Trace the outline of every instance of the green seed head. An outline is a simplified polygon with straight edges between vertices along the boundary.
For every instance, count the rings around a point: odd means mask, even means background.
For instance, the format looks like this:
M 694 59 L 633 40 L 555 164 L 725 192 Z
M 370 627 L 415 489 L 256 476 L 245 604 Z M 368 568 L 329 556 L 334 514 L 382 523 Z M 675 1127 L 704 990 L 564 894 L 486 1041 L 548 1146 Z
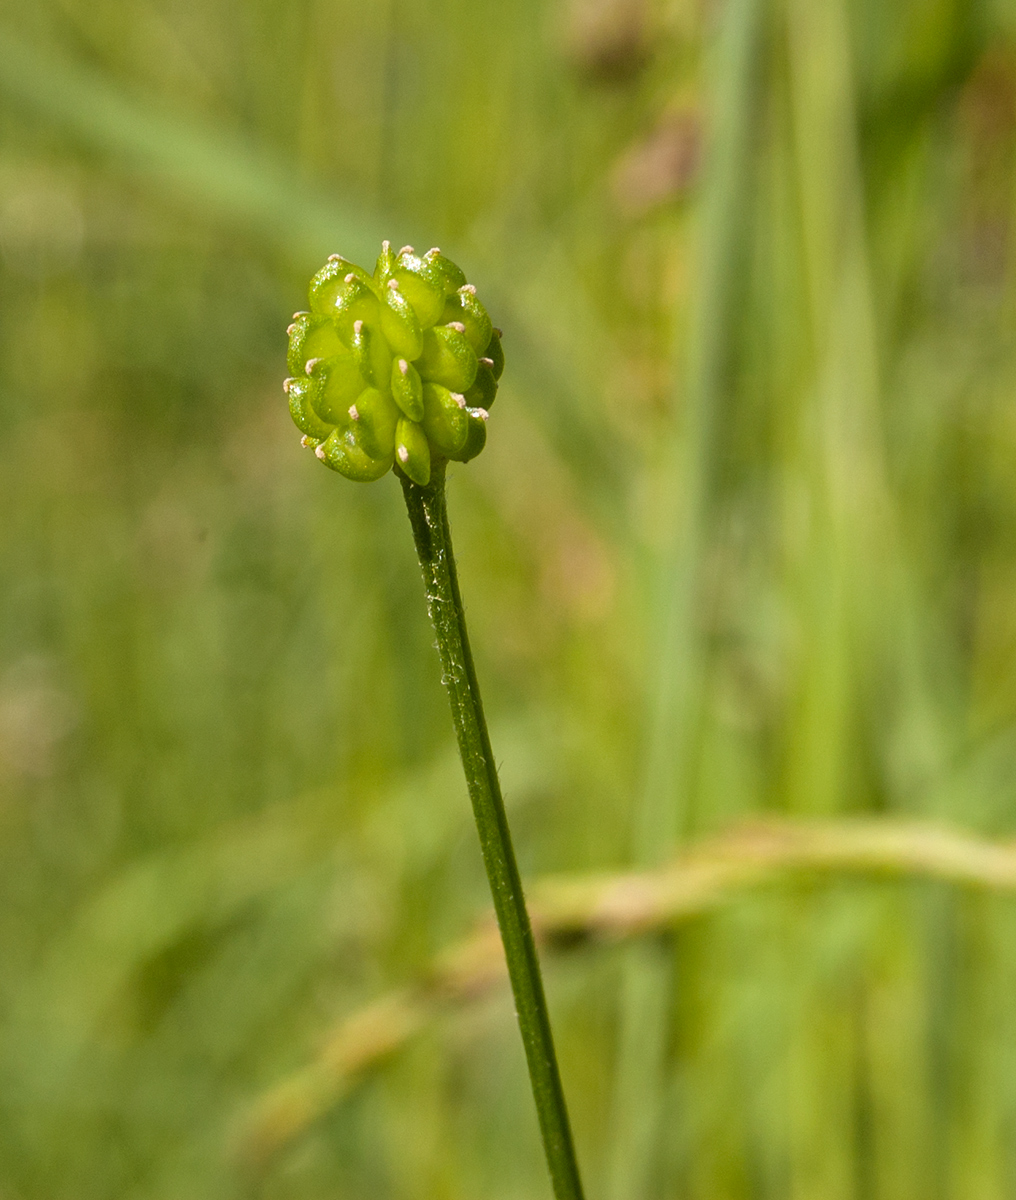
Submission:
M 495 397 L 504 361 L 500 336 L 463 272 L 435 248 L 420 256 L 408 245 L 396 253 L 386 241 L 372 274 L 334 254 L 310 282 L 309 312 L 295 314 L 289 333 L 288 367 L 292 375 L 285 386 L 292 418 L 320 460 L 348 478 L 363 482 L 379 478 L 393 466 L 418 484 L 427 484 L 434 460 L 468 461 L 484 448 L 488 414 Z

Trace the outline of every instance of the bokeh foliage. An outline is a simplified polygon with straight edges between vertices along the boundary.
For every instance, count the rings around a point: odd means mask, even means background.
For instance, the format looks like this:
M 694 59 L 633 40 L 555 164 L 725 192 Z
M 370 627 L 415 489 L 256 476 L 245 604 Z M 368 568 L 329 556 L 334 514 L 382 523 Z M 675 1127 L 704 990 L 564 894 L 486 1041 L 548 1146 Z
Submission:
M 46 1 L 3 11 L 0 41 L 0 1176 L 1 1200 L 541 1196 L 548 1192 L 507 996 L 437 1024 L 269 1163 L 246 1159 L 235 1134 L 255 1098 L 308 1059 L 336 1019 L 417 975 L 487 904 L 398 486 L 348 486 L 303 456 L 281 397 L 286 324 L 325 253 L 367 261 L 382 237 L 444 247 L 475 279 L 504 333 L 509 364 L 483 458 L 452 475 L 450 501 L 476 655 L 525 874 L 656 863 L 688 841 L 755 814 L 925 816 L 1004 838 L 1016 827 L 1016 362 L 1012 225 L 1016 139 L 1016 10 L 1008 0 L 527 0 L 508 6 L 450 0 Z M 547 980 L 591 1199 L 994 1198 L 1016 1190 L 1016 916 L 1010 901 L 959 896 L 941 884 L 814 882 L 750 897 L 676 935 L 630 949 L 585 946 L 550 963 Z

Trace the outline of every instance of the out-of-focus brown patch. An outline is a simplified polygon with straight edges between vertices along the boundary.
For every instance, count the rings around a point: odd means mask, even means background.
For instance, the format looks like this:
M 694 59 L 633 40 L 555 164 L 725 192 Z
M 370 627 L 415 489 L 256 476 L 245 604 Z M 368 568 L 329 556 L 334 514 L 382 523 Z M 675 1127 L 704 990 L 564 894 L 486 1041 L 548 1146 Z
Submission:
M 616 583 L 615 574 L 605 546 L 592 527 L 575 512 L 565 510 L 560 513 L 553 529 L 548 529 L 540 542 L 540 591 L 549 603 L 560 605 L 582 624 L 601 622 L 609 612 L 615 597 Z
M 4 267 L 14 275 L 30 279 L 42 279 L 73 270 L 79 262 L 85 238 L 85 219 L 76 194 L 68 187 L 55 180 L 29 178 L 23 180 L 20 187 L 7 185 L 0 199 L 0 254 Z
M 683 197 L 689 190 L 697 176 L 701 157 L 701 123 L 697 113 L 688 108 L 666 113 L 649 133 L 638 140 L 620 157 L 613 170 L 611 184 L 614 197 L 621 210 L 633 217 L 641 216 L 664 204 Z
M 582 73 L 591 79 L 603 82 L 623 82 L 633 76 L 648 63 L 651 56 L 651 35 L 647 0 L 571 0 L 566 16 L 565 41 L 569 58 Z
M 960 95 L 959 114 L 967 155 L 964 184 L 964 270 L 974 278 L 985 282 L 1002 281 L 1011 241 L 1011 201 L 1013 165 L 1016 160 L 1016 52 L 1009 46 L 995 45 L 985 53 L 974 68 Z
M 45 778 L 55 770 L 60 745 L 77 724 L 79 717 L 77 708 L 69 694 L 57 685 L 53 665 L 46 660 L 35 656 L 26 656 L 6 670 L 0 678 L 0 778 L 9 781 L 11 776 Z
M 977 63 L 965 85 L 961 98 L 961 110 L 971 136 L 982 144 L 1010 138 L 1016 123 L 1016 54 L 1011 47 L 997 45 L 990 48 Z

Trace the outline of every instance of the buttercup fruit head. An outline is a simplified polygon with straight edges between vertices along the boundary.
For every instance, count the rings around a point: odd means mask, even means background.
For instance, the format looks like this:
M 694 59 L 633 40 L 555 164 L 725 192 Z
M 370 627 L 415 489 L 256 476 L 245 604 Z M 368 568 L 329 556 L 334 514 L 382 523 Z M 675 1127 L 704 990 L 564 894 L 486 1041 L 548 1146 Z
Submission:
M 444 459 L 466 462 L 485 447 L 487 420 L 504 363 L 500 335 L 461 269 L 434 248 L 419 256 L 409 245 L 396 252 L 385 241 L 373 274 L 334 254 L 310 281 L 309 312 L 295 314 L 289 329 L 288 367 L 294 376 L 284 383 L 292 417 L 303 435 L 302 441 L 328 466 L 356 482 L 378 479 L 393 467 L 421 486 L 429 482 L 432 463 Z

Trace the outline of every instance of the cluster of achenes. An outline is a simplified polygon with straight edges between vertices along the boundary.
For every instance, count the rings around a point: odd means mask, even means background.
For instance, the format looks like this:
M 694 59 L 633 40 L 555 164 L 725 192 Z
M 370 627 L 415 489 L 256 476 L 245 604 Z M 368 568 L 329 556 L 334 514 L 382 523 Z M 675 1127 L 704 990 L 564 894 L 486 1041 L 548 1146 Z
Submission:
M 486 423 L 504 363 L 499 334 L 461 270 L 435 248 L 420 256 L 408 245 L 395 254 L 385 241 L 373 275 L 335 254 L 313 278 L 309 291 L 310 312 L 296 313 L 289 329 L 288 366 L 294 377 L 285 381 L 291 414 L 307 445 L 331 468 L 356 481 L 380 479 L 396 462 L 403 473 L 419 485 L 428 484 L 433 459 L 470 460 L 485 447 Z

